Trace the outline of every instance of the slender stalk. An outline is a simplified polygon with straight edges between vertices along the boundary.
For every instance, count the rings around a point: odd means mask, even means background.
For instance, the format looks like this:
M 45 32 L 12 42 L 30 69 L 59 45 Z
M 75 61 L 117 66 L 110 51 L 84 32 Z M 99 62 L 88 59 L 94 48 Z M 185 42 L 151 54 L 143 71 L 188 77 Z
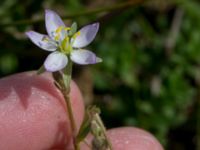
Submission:
M 92 141 L 92 149 L 94 150 L 98 149 L 99 150 L 103 149 L 102 150 L 106 149 L 107 150 L 113 150 L 112 145 L 112 144 L 106 133 L 106 129 L 102 120 L 100 116 L 100 109 L 95 106 L 92 106 L 87 109 L 88 114 L 90 119 L 89 119 L 91 123 L 91 129 L 90 131 L 91 133 L 94 137 Z
M 120 3 L 109 6 L 106 6 L 99 8 L 88 10 L 83 11 L 74 13 L 72 14 L 62 15 L 61 17 L 64 19 L 76 18 L 77 17 L 85 16 L 97 14 L 103 12 L 107 12 L 116 10 L 125 8 L 134 6 L 139 4 L 140 3 L 144 2 L 146 0 L 130 0 L 132 1 L 124 2 Z M 43 17 L 38 19 L 26 19 L 12 22 L 8 23 L 1 23 L 0 26 L 1 27 L 15 26 L 22 25 L 34 24 L 39 23 L 44 21 Z
M 63 94 L 66 101 L 67 108 L 70 121 L 71 128 L 72 130 L 73 138 L 73 142 L 75 150 L 80 150 L 79 144 L 76 141 L 76 134 L 77 130 L 75 121 L 72 108 L 71 101 L 69 96 L 70 90 L 70 85 L 72 73 L 72 61 L 69 59 L 68 65 L 64 71 L 63 77 L 63 81 L 65 86 L 63 87 L 65 87 L 65 91 L 63 91 Z
M 72 108 L 71 101 L 69 96 L 70 90 L 70 85 L 72 73 L 72 63 L 70 59 L 69 60 L 67 67 L 62 71 L 64 72 L 60 73 L 54 73 L 53 76 L 55 80 L 58 87 L 62 93 L 66 102 L 68 114 L 73 137 L 73 142 L 75 150 L 80 150 L 80 147 L 78 142 L 76 142 L 76 136 L 77 130 L 75 121 Z
M 77 130 L 73 114 L 72 108 L 71 105 L 72 107 L 71 102 L 69 96 L 64 96 L 64 97 L 66 101 L 68 113 L 70 121 L 71 128 L 72 130 L 73 138 L 73 142 L 75 150 L 80 150 L 80 146 L 79 145 L 76 141 L 76 132 Z
M 98 123 L 103 131 L 103 133 L 108 143 L 108 147 L 109 145 L 110 150 L 113 150 L 112 145 L 106 133 L 106 129 L 99 115 L 96 114 L 96 118 L 98 122 Z

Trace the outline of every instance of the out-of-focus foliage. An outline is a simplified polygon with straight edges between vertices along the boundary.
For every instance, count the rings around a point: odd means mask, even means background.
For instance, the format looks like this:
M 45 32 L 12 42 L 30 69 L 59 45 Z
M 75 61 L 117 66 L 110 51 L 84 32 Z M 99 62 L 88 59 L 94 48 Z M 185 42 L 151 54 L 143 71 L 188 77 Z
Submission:
M 91 72 L 94 82 L 94 91 L 95 103 L 99 104 L 102 108 L 102 115 L 108 127 L 113 127 L 125 125 L 137 126 L 148 130 L 158 137 L 160 141 L 171 149 L 179 149 L 183 150 L 195 145 L 191 138 L 194 138 L 196 129 L 194 118 L 196 111 L 195 106 L 197 103 L 200 81 L 200 14 L 199 16 L 200 3 L 194 0 L 174 0 L 168 1 L 154 0 L 142 5 L 113 12 L 106 14 L 103 13 L 96 15 L 85 16 L 74 19 L 81 25 L 97 20 L 102 24 L 96 40 L 91 49 L 95 49 L 99 56 L 103 58 L 103 63 L 96 66 L 92 67 Z M 31 28 L 45 33 L 44 23 L 39 23 L 34 25 L 25 25 L 5 27 L 1 26 L 0 45 L 1 49 L 0 62 L 0 72 L 1 76 L 17 72 L 39 68 L 47 54 L 47 53 L 32 45 L 25 36 L 23 32 Z M 73 13 L 117 3 L 118 1 L 108 1 L 100 0 L 96 1 L 84 0 L 43 0 L 28 0 L 21 3 L 17 0 L 7 0 L 0 3 L 0 18 L 2 23 L 29 18 L 40 18 L 43 14 L 43 8 L 49 8 L 53 9 L 62 14 Z M 186 136 L 182 139 L 180 131 L 191 134 L 191 136 Z M 70 20 L 65 23 L 70 23 L 74 20 Z

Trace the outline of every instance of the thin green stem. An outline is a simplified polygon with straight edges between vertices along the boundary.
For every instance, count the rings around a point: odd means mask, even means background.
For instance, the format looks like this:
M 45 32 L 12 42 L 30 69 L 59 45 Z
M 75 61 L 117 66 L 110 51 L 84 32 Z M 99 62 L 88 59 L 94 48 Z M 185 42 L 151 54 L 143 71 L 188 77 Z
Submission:
M 69 96 L 64 96 L 64 97 L 66 101 L 68 113 L 70 121 L 72 131 L 73 137 L 73 142 L 75 149 L 76 150 L 80 150 L 80 146 L 79 145 L 76 141 L 76 134 L 77 130 L 73 114 L 72 108 L 71 105 L 72 107 L 71 102 Z
M 106 129 L 99 115 L 96 114 L 96 118 L 98 122 L 98 123 L 103 131 L 103 133 L 108 143 L 108 147 L 109 145 L 110 150 L 113 150 L 112 145 L 106 133 Z
M 63 95 L 66 102 L 68 114 L 71 128 L 73 137 L 73 142 L 75 150 L 80 150 L 80 148 L 79 144 L 76 140 L 76 136 L 77 130 L 75 121 L 72 108 L 71 102 L 69 94 L 70 94 L 70 85 L 72 73 L 72 63 L 70 59 L 69 60 L 68 64 L 67 66 L 62 73 L 59 72 L 53 73 L 53 76 L 56 82 L 57 87 L 59 88 Z
M 63 81 L 65 86 L 65 90 L 63 92 L 64 97 L 66 101 L 67 108 L 70 121 L 71 129 L 72 129 L 73 139 L 74 146 L 75 150 L 80 150 L 80 146 L 79 145 L 76 141 L 76 136 L 77 130 L 75 121 L 72 108 L 71 101 L 69 96 L 70 90 L 70 85 L 72 73 L 72 61 L 69 59 L 68 65 L 64 71 L 63 77 Z
M 88 107 L 87 111 L 88 115 L 91 125 L 90 124 L 91 129 L 90 131 L 91 133 L 94 137 L 92 141 L 92 149 L 97 150 L 95 149 L 100 149 L 113 150 L 112 145 L 112 144 L 106 133 L 106 129 L 102 120 L 100 116 L 100 109 L 95 106 L 91 106 L 93 107 Z
M 134 6 L 139 4 L 145 1 L 146 0 L 133 0 L 131 1 L 125 2 L 112 5 L 111 6 L 107 6 L 99 8 L 88 10 L 83 11 L 74 13 L 72 14 L 62 15 L 61 17 L 64 19 L 76 18 L 78 17 L 92 15 L 97 14 L 103 12 L 108 12 L 116 10 L 125 8 Z M 37 19 L 28 19 L 16 21 L 8 23 L 1 23 L 0 26 L 6 27 L 11 26 L 26 25 L 30 24 L 34 24 L 39 23 L 44 21 L 44 18 L 41 18 Z

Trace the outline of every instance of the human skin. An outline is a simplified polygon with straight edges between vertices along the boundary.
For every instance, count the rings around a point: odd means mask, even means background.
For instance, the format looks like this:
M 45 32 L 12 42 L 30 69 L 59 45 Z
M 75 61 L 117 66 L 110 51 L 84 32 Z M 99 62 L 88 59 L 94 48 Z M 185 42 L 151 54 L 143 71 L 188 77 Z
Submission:
M 66 105 L 61 93 L 59 91 L 54 85 L 51 75 L 47 73 L 37 76 L 35 72 L 26 72 L 24 73 L 17 74 L 0 79 L 0 150 L 67 150 L 71 150 L 71 139 L 72 134 L 70 128 L 69 120 L 67 116 Z M 144 130 L 131 127 L 122 127 L 119 128 L 108 130 L 108 136 L 112 143 L 114 150 L 163 150 L 163 149 L 159 142 L 150 134 Z M 80 91 L 74 82 L 72 81 L 70 95 L 72 104 L 73 112 L 78 129 L 83 119 L 84 109 L 83 100 Z M 88 150 L 87 145 L 81 144 L 81 150 Z

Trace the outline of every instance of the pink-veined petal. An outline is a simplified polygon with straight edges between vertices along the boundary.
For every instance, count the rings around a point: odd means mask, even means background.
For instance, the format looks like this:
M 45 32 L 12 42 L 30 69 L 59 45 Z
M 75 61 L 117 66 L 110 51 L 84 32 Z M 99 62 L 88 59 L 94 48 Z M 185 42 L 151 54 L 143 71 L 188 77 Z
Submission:
M 75 38 L 73 42 L 73 47 L 77 48 L 81 48 L 86 46 L 91 43 L 94 39 L 98 31 L 99 27 L 99 23 L 95 23 L 93 24 L 87 25 L 80 29 L 79 32 L 81 34 L 76 37 Z
M 53 44 L 53 40 L 52 42 L 50 42 L 51 40 L 47 35 L 41 34 L 34 31 L 29 31 L 27 32 L 26 33 L 26 34 L 33 43 L 39 47 L 47 51 L 55 51 L 57 48 L 56 44 Z M 44 39 L 45 37 L 45 41 Z
M 47 32 L 50 37 L 53 38 L 54 36 L 55 31 L 61 26 L 65 27 L 65 25 L 61 18 L 60 17 L 57 13 L 51 10 L 47 9 L 45 11 L 45 23 Z
M 49 54 L 44 63 L 44 66 L 47 71 L 52 72 L 58 71 L 63 69 L 67 64 L 68 63 L 68 59 L 67 56 L 61 53 L 56 51 L 57 52 L 54 52 L 50 54 Z
M 95 64 L 103 61 L 102 60 L 102 59 L 97 57 L 94 53 L 88 50 L 76 50 L 72 51 L 72 52 L 70 57 L 72 61 L 78 64 L 84 65 L 89 64 Z

